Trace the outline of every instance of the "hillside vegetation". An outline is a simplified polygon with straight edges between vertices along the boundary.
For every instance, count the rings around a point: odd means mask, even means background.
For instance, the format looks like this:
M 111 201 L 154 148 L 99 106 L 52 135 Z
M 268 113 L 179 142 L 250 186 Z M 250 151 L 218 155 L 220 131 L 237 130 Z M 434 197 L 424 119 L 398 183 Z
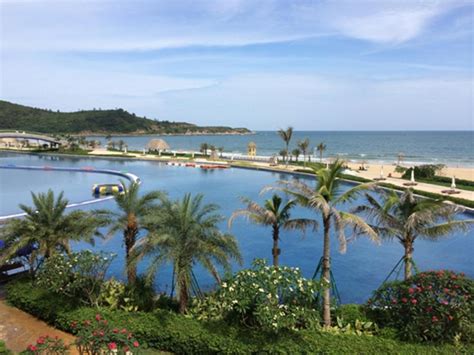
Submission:
M 0 130 L 18 130 L 31 131 L 54 134 L 62 133 L 77 134 L 149 134 L 153 133 L 162 134 L 240 134 L 251 133 L 247 128 L 235 128 L 219 126 L 201 127 L 190 123 L 182 122 L 158 121 L 137 116 L 122 109 L 116 109 L 104 110 L 98 109 L 73 112 L 62 112 L 36 108 L 20 105 L 0 100 Z

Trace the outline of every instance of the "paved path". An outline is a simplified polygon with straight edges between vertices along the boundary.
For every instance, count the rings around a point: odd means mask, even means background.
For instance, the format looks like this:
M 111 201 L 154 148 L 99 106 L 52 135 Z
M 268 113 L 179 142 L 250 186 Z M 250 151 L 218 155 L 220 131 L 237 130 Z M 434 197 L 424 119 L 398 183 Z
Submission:
M 6 344 L 8 348 L 16 353 L 25 350 L 29 344 L 35 344 L 37 339 L 41 336 L 47 335 L 52 336 L 57 336 L 62 339 L 68 344 L 74 341 L 74 337 L 71 335 L 63 332 L 51 327 L 44 322 L 39 320 L 28 314 L 16 308 L 7 305 L 0 289 L 0 337 Z M 77 354 L 77 352 L 75 351 L 70 354 Z

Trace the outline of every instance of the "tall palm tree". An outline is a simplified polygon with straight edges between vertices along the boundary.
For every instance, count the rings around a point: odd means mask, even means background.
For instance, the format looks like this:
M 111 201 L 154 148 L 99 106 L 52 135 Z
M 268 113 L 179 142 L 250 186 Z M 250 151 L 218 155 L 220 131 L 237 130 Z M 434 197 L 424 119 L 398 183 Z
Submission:
M 207 152 L 209 148 L 209 145 L 207 143 L 203 143 L 200 145 L 200 149 L 201 153 L 204 153 L 202 154 L 207 155 Z
M 369 220 L 373 229 L 383 238 L 392 239 L 397 239 L 402 245 L 404 249 L 404 277 L 407 279 L 412 276 L 412 270 L 414 245 L 415 239 L 422 239 L 435 241 L 455 230 L 467 230 L 469 225 L 474 223 L 474 220 L 454 220 L 455 216 L 464 210 L 458 206 L 445 203 L 439 200 L 423 199 L 415 197 L 412 189 L 406 189 L 401 195 L 393 191 L 389 192 L 382 192 L 382 199 L 380 202 L 368 194 L 366 194 L 367 204 L 356 208 L 354 212 L 365 215 Z
M 146 227 L 149 232 L 146 237 L 139 240 L 134 250 L 134 259 L 135 263 L 148 256 L 150 260 L 147 275 L 152 280 L 159 266 L 166 262 L 170 262 L 173 266 L 180 313 L 186 312 L 192 286 L 193 267 L 199 263 L 220 283 L 220 277 L 216 266 L 222 266 L 226 271 L 230 271 L 232 259 L 241 263 L 241 257 L 236 239 L 231 235 L 222 233 L 218 228 L 218 224 L 224 218 L 216 212 L 218 208 L 215 204 L 203 204 L 203 195 L 200 194 L 194 197 L 187 193 L 182 200 L 172 201 L 163 198 L 160 209 L 146 218 Z
M 68 200 L 64 198 L 62 192 L 55 198 L 53 191 L 49 189 L 47 193 L 32 194 L 33 206 L 31 207 L 21 204 L 20 207 L 27 215 L 23 218 L 9 220 L 0 231 L 0 238 L 6 242 L 7 246 L 0 254 L 0 265 L 12 257 L 21 249 L 30 246 L 36 247 L 30 258 L 31 262 L 41 257 L 47 258 L 58 252 L 70 252 L 70 241 L 79 241 L 84 240 L 94 245 L 94 236 L 101 237 L 102 233 L 97 229 L 106 225 L 107 220 L 96 214 L 79 210 L 66 213 L 66 208 L 68 204 Z
M 331 227 L 334 227 L 338 238 L 340 253 L 346 252 L 347 241 L 345 227 L 352 226 L 355 235 L 364 234 L 368 236 L 374 241 L 379 241 L 377 234 L 365 221 L 358 216 L 350 213 L 338 210 L 338 206 L 348 202 L 353 201 L 360 192 L 374 186 L 371 184 L 362 184 L 345 191 L 340 186 L 341 181 L 339 178 L 342 174 L 344 162 L 338 160 L 328 169 L 313 169 L 317 177 L 317 182 L 314 188 L 303 182 L 295 180 L 289 181 L 281 181 L 280 183 L 284 191 L 293 197 L 298 204 L 311 209 L 322 215 L 324 233 L 323 242 L 322 277 L 327 284 L 323 292 L 323 318 L 325 326 L 330 326 L 331 322 L 330 303 L 331 298 L 330 289 L 330 235 Z M 266 189 L 275 189 L 271 187 Z
M 317 145 L 317 151 L 319 152 L 320 156 L 320 163 L 322 163 L 323 152 L 327 149 L 327 146 L 322 142 Z
M 287 167 L 288 165 L 289 145 L 293 134 L 293 127 L 289 126 L 286 130 L 280 129 L 278 132 L 278 133 L 284 142 L 285 144 L 286 149 L 285 149 L 287 153 L 286 163 Z
M 135 244 L 140 231 L 143 227 L 142 220 L 145 216 L 157 207 L 157 203 L 159 199 L 163 198 L 164 193 L 157 191 L 153 191 L 140 196 L 140 184 L 133 182 L 127 187 L 125 182 L 121 181 L 122 185 L 124 186 L 124 190 L 122 194 L 116 194 L 114 197 L 120 212 L 108 212 L 114 220 L 108 233 L 109 236 L 115 235 L 118 231 L 123 231 L 123 240 L 125 248 L 126 268 L 128 282 L 131 284 L 135 283 L 137 273 L 135 267 L 131 261 L 131 251 Z
M 259 225 L 268 226 L 272 228 L 273 245 L 272 252 L 274 266 L 278 267 L 279 263 L 279 256 L 281 251 L 279 247 L 280 233 L 280 229 L 291 230 L 300 230 L 304 232 L 307 227 L 313 227 L 314 231 L 317 227 L 317 223 L 315 220 L 302 218 L 296 219 L 291 219 L 291 210 L 297 203 L 293 200 L 283 203 L 282 198 L 275 193 L 271 199 L 266 200 L 263 206 L 247 198 L 241 199 L 247 206 L 234 212 L 230 218 L 228 224 L 230 229 L 236 218 L 241 216 L 247 218 L 252 222 Z
M 303 139 L 305 140 L 299 140 L 297 144 L 303 155 L 304 159 L 304 165 L 306 168 L 306 156 L 308 152 L 310 142 L 308 138 Z

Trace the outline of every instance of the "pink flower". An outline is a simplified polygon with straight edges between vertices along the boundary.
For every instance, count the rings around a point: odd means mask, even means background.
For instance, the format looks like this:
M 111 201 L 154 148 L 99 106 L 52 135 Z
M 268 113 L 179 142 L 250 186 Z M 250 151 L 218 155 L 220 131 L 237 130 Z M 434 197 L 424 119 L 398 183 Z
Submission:
M 45 338 L 41 337 L 37 340 L 37 344 L 44 344 L 45 342 Z
M 96 314 L 95 318 L 98 322 L 99 320 L 100 322 L 101 318 L 100 314 Z
M 119 331 L 117 328 L 114 328 L 113 331 L 113 333 L 117 334 Z
M 113 350 L 117 349 L 117 347 L 116 343 L 112 342 L 108 344 L 108 348 L 109 350 Z
M 408 290 L 410 294 L 412 294 L 416 291 L 412 288 L 408 288 L 410 289 Z
M 408 301 L 408 299 L 407 298 L 403 298 L 400 300 L 404 303 L 407 303 Z
M 432 322 L 438 322 L 438 318 L 435 316 L 432 317 Z
M 440 302 L 444 305 L 448 305 L 450 303 L 446 300 L 444 300 Z
M 138 341 L 134 341 L 133 344 L 134 347 L 139 347 L 139 345 Z
M 432 307 L 430 306 L 428 308 L 427 306 L 425 310 L 427 311 L 425 312 L 429 312 L 428 313 L 432 311 Z
M 396 299 L 392 299 L 391 303 L 392 301 L 392 304 L 397 304 L 397 300 Z
M 33 351 L 37 351 L 38 350 L 36 346 L 30 344 L 28 347 L 28 350 Z
M 455 318 L 454 317 L 450 315 L 448 315 L 448 320 L 451 321 Z
M 121 331 L 122 335 L 123 334 L 127 333 L 127 331 L 124 327 Z
M 444 293 L 448 293 L 451 291 L 447 288 L 444 288 L 443 291 Z
M 99 334 L 102 338 L 105 334 L 104 331 L 100 331 Z
M 411 303 L 415 305 L 416 303 L 417 305 L 417 300 L 415 299 L 411 299 Z

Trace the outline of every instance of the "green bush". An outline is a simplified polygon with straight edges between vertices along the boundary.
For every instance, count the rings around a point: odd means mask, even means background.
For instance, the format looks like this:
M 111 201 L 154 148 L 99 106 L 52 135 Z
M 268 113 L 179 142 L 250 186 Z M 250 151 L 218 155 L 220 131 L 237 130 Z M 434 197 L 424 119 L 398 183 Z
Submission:
M 203 300 L 195 299 L 191 311 L 196 318 L 208 320 L 224 319 L 231 322 L 235 321 L 239 324 L 250 327 L 254 327 L 268 331 L 280 331 L 284 329 L 298 329 L 315 327 L 319 326 L 319 312 L 316 308 L 316 294 L 320 288 L 318 282 L 303 278 L 298 268 L 268 266 L 264 260 L 258 259 L 253 262 L 253 268 L 241 270 L 220 285 L 217 291 Z
M 101 312 L 108 321 L 111 327 L 124 328 L 132 332 L 139 342 L 145 346 L 178 354 L 322 354 L 437 354 L 474 353 L 474 346 L 457 347 L 446 344 L 434 346 L 403 343 L 395 340 L 374 336 L 358 336 L 342 334 L 338 335 L 311 330 L 283 331 L 277 334 L 253 330 L 243 327 L 231 326 L 221 321 L 206 322 L 182 316 L 168 311 L 158 310 L 152 313 L 138 312 L 131 313 L 120 310 L 112 311 L 106 310 Z M 71 321 L 83 321 L 95 317 L 97 310 L 93 308 L 77 308 L 77 304 L 53 296 L 49 293 L 36 287 L 27 280 L 9 284 L 7 288 L 7 298 L 10 303 L 68 332 L 73 332 Z
M 334 321 L 336 318 L 340 318 L 349 323 L 353 323 L 357 320 L 362 321 L 368 321 L 369 319 L 367 315 L 363 306 L 356 304 L 346 304 L 338 306 L 334 313 Z
M 425 164 L 427 165 L 414 166 L 414 172 L 415 178 L 424 179 L 432 179 L 436 174 L 438 172 L 444 168 L 445 166 L 442 164 Z M 402 178 L 409 179 L 411 176 L 411 172 L 413 168 L 408 168 L 404 173 L 402 177 Z
M 55 254 L 46 259 L 40 269 L 37 275 L 37 282 L 38 286 L 50 291 L 55 294 L 75 299 L 80 302 L 86 305 L 98 305 L 99 298 L 104 282 L 105 275 L 115 255 L 101 253 L 97 254 L 85 250 L 77 253 L 72 253 L 68 255 L 62 254 Z
M 389 326 L 398 330 L 400 336 L 404 339 L 412 341 L 453 341 L 460 336 L 467 341 L 472 341 L 472 323 L 474 319 L 474 303 L 473 299 L 474 289 L 474 281 L 461 274 L 440 270 L 420 273 L 407 280 L 388 283 L 375 292 L 368 305 L 369 310 L 379 325 Z
M 5 341 L 0 340 L 0 355 L 9 355 L 13 353 L 6 347 L 6 346 L 4 342 Z

